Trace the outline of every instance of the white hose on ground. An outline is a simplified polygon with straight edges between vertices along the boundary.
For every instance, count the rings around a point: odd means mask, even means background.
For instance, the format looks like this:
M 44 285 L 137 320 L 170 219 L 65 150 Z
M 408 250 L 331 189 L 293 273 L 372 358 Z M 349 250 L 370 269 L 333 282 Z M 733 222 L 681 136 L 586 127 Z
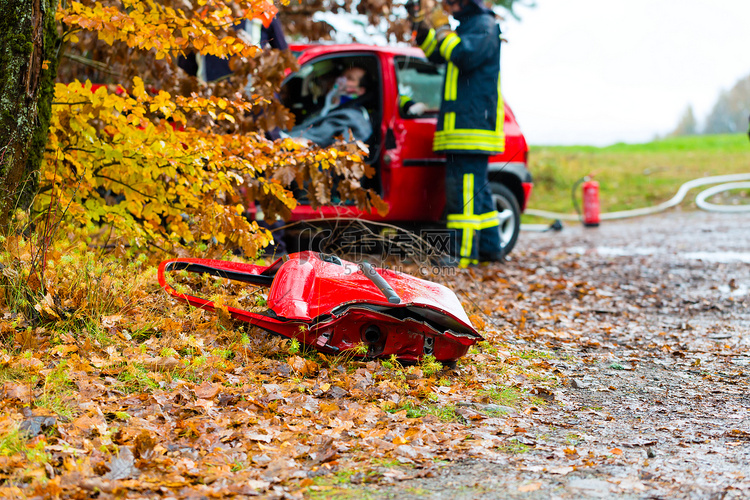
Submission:
M 600 215 L 600 220 L 609 220 L 648 215 L 660 212 L 673 207 L 682 202 L 686 194 L 693 188 L 709 184 L 722 184 L 708 189 L 700 193 L 696 198 L 696 202 L 701 209 L 709 211 L 724 212 L 741 212 L 750 211 L 750 205 L 732 206 L 724 206 L 712 204 L 705 201 L 709 197 L 717 193 L 732 189 L 750 188 L 750 183 L 741 181 L 750 181 L 750 174 L 731 174 L 694 179 L 681 185 L 676 194 L 669 200 L 654 206 L 616 212 L 604 213 Z M 526 209 L 525 214 L 546 218 L 573 221 L 580 221 L 580 216 L 576 214 L 566 214 L 534 209 Z
M 719 205 L 708 202 L 705 200 L 718 193 L 734 189 L 750 189 L 750 182 L 734 182 L 711 187 L 699 193 L 695 200 L 698 207 L 704 210 L 709 211 L 730 213 L 743 212 L 750 212 L 750 205 Z

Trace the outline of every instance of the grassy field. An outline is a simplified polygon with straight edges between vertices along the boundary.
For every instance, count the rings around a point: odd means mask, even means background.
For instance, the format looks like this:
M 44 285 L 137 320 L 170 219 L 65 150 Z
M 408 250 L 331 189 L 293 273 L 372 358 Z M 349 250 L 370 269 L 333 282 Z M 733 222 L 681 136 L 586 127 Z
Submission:
M 643 144 L 617 144 L 606 147 L 580 146 L 530 146 L 529 167 L 533 175 L 534 185 L 529 208 L 568 213 L 575 213 L 571 195 L 571 188 L 575 182 L 585 175 L 593 175 L 600 185 L 600 200 L 602 213 L 650 206 L 670 199 L 684 182 L 699 177 L 740 173 L 750 173 L 750 142 L 746 134 L 695 136 L 669 138 Z M 682 209 L 694 209 L 697 189 L 687 195 L 681 206 Z M 525 216 L 524 222 L 540 222 L 536 218 Z M 733 192 L 732 196 L 743 195 L 747 197 L 748 193 Z M 580 189 L 576 193 L 580 204 Z

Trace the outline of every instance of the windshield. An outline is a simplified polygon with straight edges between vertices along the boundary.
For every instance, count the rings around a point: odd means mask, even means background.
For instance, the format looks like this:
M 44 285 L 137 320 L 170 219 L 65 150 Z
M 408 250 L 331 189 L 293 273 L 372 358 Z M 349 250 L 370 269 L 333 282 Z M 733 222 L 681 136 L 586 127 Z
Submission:
M 415 102 L 421 102 L 425 104 L 428 112 L 435 113 L 439 110 L 441 99 L 443 80 L 444 66 L 432 64 L 427 60 L 404 56 L 395 58 L 396 76 L 398 84 L 399 95 L 408 97 Z

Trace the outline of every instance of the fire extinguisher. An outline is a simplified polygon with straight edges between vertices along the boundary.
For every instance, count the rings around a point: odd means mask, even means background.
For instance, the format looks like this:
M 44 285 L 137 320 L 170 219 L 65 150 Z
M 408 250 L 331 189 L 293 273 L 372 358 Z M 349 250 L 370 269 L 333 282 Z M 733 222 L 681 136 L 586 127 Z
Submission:
M 595 227 L 599 226 L 600 218 L 599 191 L 599 186 L 598 182 L 592 179 L 592 176 L 586 176 L 576 182 L 573 188 L 573 199 L 575 207 L 581 217 L 584 226 L 589 227 Z M 575 192 L 579 184 L 582 184 L 583 211 L 579 210 L 576 200 Z
M 583 225 L 589 227 L 595 227 L 599 225 L 600 219 L 599 190 L 599 183 L 588 176 L 582 185 L 583 197 Z

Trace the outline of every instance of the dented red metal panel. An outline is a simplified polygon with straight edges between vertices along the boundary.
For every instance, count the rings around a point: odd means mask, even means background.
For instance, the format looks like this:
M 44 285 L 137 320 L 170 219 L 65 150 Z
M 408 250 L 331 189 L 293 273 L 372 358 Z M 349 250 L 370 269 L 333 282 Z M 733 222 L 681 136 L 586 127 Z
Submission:
M 289 255 L 266 267 L 240 263 L 206 259 L 177 259 L 163 262 L 159 268 L 159 283 L 172 295 L 195 306 L 213 310 L 214 303 L 202 298 L 179 293 L 166 282 L 167 272 L 183 269 L 196 273 L 206 273 L 269 288 L 267 299 L 268 309 L 262 313 L 230 308 L 229 312 L 236 319 L 251 323 L 265 329 L 302 342 L 324 352 L 341 352 L 362 344 L 367 346 L 367 357 L 386 357 L 394 355 L 405 361 L 417 361 L 425 355 L 434 355 L 438 361 L 450 362 L 465 354 L 470 346 L 481 338 L 472 325 L 455 294 L 447 287 L 399 272 L 346 261 L 334 256 L 307 251 Z

